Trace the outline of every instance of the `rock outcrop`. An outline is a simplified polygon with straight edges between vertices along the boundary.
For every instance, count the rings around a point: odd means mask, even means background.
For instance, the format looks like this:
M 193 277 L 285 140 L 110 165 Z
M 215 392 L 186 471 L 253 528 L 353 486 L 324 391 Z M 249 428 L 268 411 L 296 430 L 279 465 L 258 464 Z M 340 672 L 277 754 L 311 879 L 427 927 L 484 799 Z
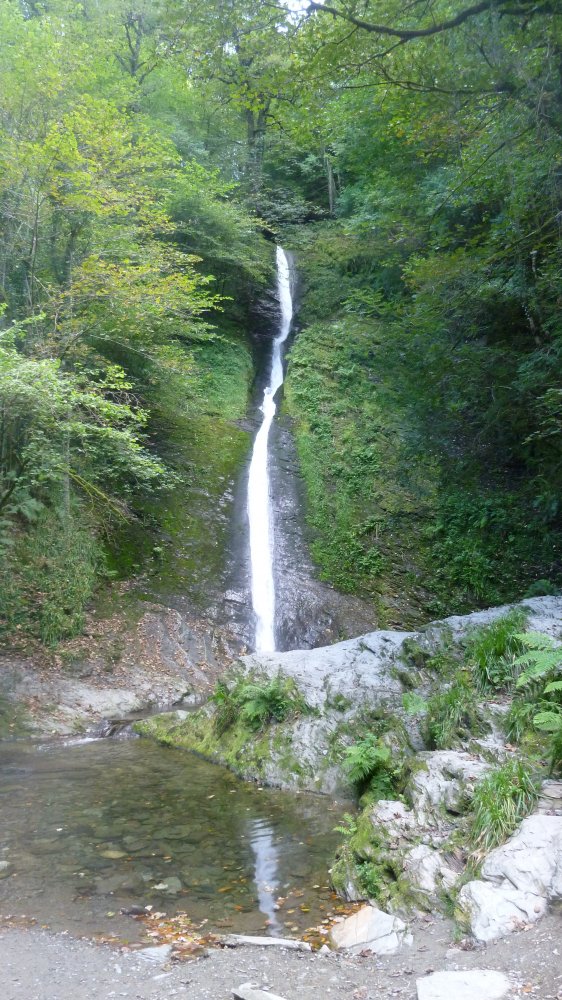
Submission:
M 490 853 L 482 866 L 482 879 L 469 882 L 461 889 L 458 902 L 459 910 L 474 937 L 485 942 L 494 940 L 535 922 L 546 913 L 549 902 L 562 899 L 562 816 L 535 813 L 524 820 L 519 829 L 510 840 Z
M 412 944 L 413 939 L 405 924 L 400 918 L 391 915 L 371 905 L 366 905 L 350 916 L 335 924 L 331 930 L 331 941 L 334 947 L 356 955 L 368 949 L 378 955 L 393 954 L 401 948 Z
M 472 970 L 468 971 L 450 971 L 437 972 L 416 981 L 418 1000 L 501 1000 L 508 995 L 510 988 L 510 983 L 508 979 L 503 973 L 491 970 Z

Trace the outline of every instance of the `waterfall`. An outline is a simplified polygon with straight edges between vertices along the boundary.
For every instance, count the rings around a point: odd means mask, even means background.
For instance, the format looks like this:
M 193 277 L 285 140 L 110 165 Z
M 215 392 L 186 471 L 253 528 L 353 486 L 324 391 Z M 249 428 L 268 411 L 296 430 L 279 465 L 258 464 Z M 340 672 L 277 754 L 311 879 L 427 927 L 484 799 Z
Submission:
M 282 248 L 278 246 L 276 250 L 277 274 L 277 287 L 281 313 L 279 331 L 273 342 L 269 382 L 265 389 L 261 409 L 263 419 L 255 439 L 249 473 L 248 490 L 248 515 L 249 519 L 252 603 L 256 618 L 255 649 L 259 652 L 275 651 L 275 589 L 273 572 L 274 536 L 270 493 L 268 447 L 269 432 L 276 412 L 275 396 L 284 381 L 282 347 L 289 334 L 293 312 L 288 258 Z

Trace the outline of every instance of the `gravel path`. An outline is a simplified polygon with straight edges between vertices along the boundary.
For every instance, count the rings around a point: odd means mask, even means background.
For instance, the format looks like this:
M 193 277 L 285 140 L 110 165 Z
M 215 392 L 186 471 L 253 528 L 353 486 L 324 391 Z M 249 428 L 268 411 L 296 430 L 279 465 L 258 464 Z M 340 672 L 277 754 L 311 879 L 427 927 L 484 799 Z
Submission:
M 193 1000 L 231 1000 L 233 989 L 246 981 L 291 1000 L 354 1000 L 416 1000 L 416 978 L 430 971 L 479 968 L 496 969 L 507 973 L 513 984 L 512 998 L 532 997 L 536 1000 L 560 1000 L 562 996 L 562 941 L 560 915 L 552 914 L 533 929 L 515 935 L 484 950 L 465 951 L 450 945 L 450 927 L 441 921 L 414 927 L 414 946 L 395 956 L 379 959 L 371 954 L 363 958 L 301 953 L 274 948 L 245 947 L 211 951 L 207 957 L 186 964 L 150 961 L 139 954 L 36 929 L 3 929 L 0 933 L 0 995 L 3 1000 L 107 1000 L 114 998 L 133 1000 L 168 1000 L 175 997 Z

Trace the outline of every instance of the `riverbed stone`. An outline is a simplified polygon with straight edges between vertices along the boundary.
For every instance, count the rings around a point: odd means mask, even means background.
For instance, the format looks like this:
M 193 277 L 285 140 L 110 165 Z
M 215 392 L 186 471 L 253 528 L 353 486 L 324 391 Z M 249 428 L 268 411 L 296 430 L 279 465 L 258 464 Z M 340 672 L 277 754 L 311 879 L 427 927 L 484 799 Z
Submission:
M 172 952 L 172 946 L 168 944 L 163 944 L 155 946 L 149 947 L 141 949 L 136 952 L 137 955 L 147 961 L 154 963 L 165 963 L 170 959 Z
M 155 891 L 159 891 L 167 894 L 174 895 L 182 890 L 182 884 L 179 878 L 175 876 L 171 876 L 152 887 Z
M 391 915 L 371 905 L 367 904 L 355 913 L 334 925 L 331 931 L 331 942 L 334 947 L 357 955 L 364 950 L 369 950 L 377 954 L 393 954 L 403 946 L 412 944 L 412 937 L 408 930 L 406 925 L 400 918 Z
M 501 1000 L 509 994 L 510 984 L 508 979 L 503 973 L 491 970 L 472 970 L 468 971 L 444 971 L 434 973 L 416 981 L 417 993 L 418 1000 Z

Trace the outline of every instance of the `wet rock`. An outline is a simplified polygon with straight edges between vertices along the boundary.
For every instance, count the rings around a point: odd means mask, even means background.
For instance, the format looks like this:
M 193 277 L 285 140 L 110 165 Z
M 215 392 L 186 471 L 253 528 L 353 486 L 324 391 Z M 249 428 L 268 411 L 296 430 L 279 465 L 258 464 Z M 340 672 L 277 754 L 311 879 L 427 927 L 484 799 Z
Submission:
M 153 889 L 167 894 L 174 895 L 182 890 L 182 884 L 179 878 L 172 876 L 154 886 Z
M 548 780 L 543 783 L 537 809 L 538 812 L 550 815 L 562 816 L 562 781 Z
M 386 913 L 369 904 L 363 907 L 356 913 L 334 925 L 331 931 L 331 940 L 334 947 L 348 951 L 352 954 L 358 954 L 364 950 L 369 950 L 377 954 L 392 954 L 399 950 L 403 945 L 411 945 L 412 937 L 403 921 L 399 918 Z
M 489 970 L 469 970 L 471 971 L 437 972 L 416 981 L 418 1000 L 475 1000 L 501 1000 L 509 994 L 510 986 L 509 980 L 503 973 Z
M 236 604 L 245 605 L 247 601 L 247 597 L 244 593 L 230 590 L 227 590 L 224 594 L 224 600 L 228 602 Z
M 5 860 L 0 860 L 0 879 L 6 878 L 10 873 L 10 867 L 9 862 Z
M 172 949 L 172 945 L 164 944 L 138 950 L 136 954 L 147 961 L 155 963 L 164 963 L 171 957 Z

